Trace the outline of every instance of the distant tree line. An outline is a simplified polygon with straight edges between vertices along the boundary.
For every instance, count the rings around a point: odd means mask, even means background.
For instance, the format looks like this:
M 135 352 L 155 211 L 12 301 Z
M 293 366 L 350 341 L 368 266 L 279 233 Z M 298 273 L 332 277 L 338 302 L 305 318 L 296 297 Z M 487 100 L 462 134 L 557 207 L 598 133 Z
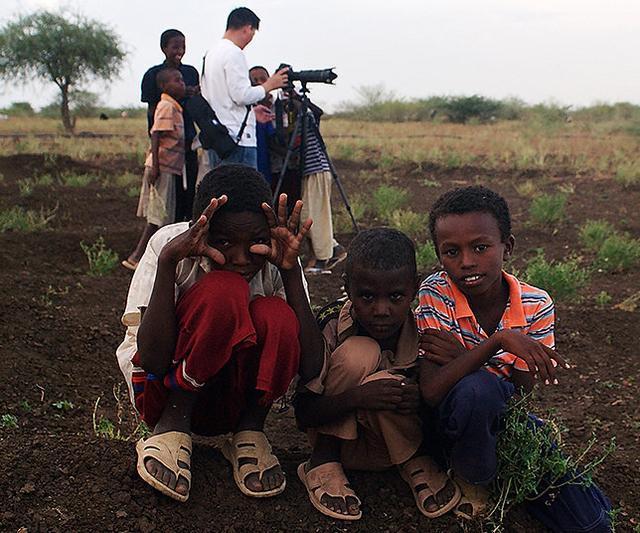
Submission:
M 146 108 L 130 106 L 114 107 L 105 106 L 101 103 L 97 94 L 86 91 L 77 91 L 71 94 L 70 111 L 75 117 L 84 118 L 97 118 L 101 116 L 105 116 L 109 118 L 123 117 L 123 113 L 130 118 L 146 116 Z M 53 102 L 37 110 L 28 102 L 14 102 L 6 108 L 0 108 L 0 115 L 5 115 L 11 117 L 34 117 L 38 116 L 48 118 L 60 118 L 60 102 L 58 97 Z
M 547 124 L 580 120 L 595 122 L 623 121 L 636 123 L 640 129 L 640 106 L 625 102 L 611 103 L 601 103 L 586 107 L 576 108 L 553 103 L 528 104 L 518 98 L 494 99 L 478 95 L 464 96 L 432 96 L 425 98 L 405 99 L 386 89 L 381 85 L 360 87 L 356 90 L 358 97 L 356 101 L 343 103 L 333 116 L 355 120 L 396 122 L 419 121 L 462 123 L 486 123 L 502 120 L 534 120 Z

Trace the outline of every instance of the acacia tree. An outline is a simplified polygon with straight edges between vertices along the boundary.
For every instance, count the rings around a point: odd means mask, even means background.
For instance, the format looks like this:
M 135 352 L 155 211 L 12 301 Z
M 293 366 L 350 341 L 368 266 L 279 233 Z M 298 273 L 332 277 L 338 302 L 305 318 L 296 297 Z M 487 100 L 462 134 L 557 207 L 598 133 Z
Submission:
M 0 28 L 0 77 L 11 82 L 15 81 L 30 82 L 35 78 L 54 82 L 60 90 L 60 108 L 63 125 L 68 132 L 73 132 L 76 120 L 71 115 L 69 104 L 70 91 L 93 79 L 110 80 L 117 76 L 126 54 L 118 36 L 110 29 L 98 21 L 88 19 L 80 15 L 69 16 L 45 11 L 19 17 Z

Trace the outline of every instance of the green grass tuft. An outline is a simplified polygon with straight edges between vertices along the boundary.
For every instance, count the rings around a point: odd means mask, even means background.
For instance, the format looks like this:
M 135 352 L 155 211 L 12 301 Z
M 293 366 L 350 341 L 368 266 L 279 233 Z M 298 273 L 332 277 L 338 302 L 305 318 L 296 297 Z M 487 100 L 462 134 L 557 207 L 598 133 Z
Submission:
M 596 266 L 606 272 L 619 272 L 627 270 L 635 266 L 640 260 L 640 241 L 632 238 L 627 235 L 614 234 L 606 238 L 601 245 L 596 258 Z
M 616 233 L 614 226 L 605 220 L 589 220 L 580 228 L 579 235 L 580 240 L 583 246 L 590 250 L 596 251 L 600 249 L 607 238 Z
M 416 253 L 416 259 L 418 270 L 422 272 L 431 271 L 439 262 L 433 243 L 431 241 L 417 246 Z
M 393 186 L 385 185 L 381 185 L 373 192 L 373 201 L 375 210 L 377 216 L 386 221 L 389 221 L 394 211 L 402 209 L 408 203 L 408 193 L 406 190 Z
M 117 253 L 106 247 L 103 237 L 99 236 L 95 243 L 89 245 L 83 242 L 80 245 L 87 258 L 89 265 L 88 275 L 99 277 L 106 275 L 115 267 L 119 260 Z
M 530 220 L 534 225 L 543 226 L 551 226 L 564 219 L 566 202 L 567 198 L 565 194 L 558 193 L 556 194 L 544 194 L 534 198 L 531 203 L 530 210 Z
M 394 211 L 391 215 L 390 220 L 390 225 L 412 238 L 417 240 L 428 231 L 427 227 L 428 223 L 427 215 L 420 213 L 416 213 L 410 210 L 399 209 Z
M 588 283 L 589 277 L 587 270 L 581 267 L 575 257 L 562 262 L 548 261 L 545 258 L 544 253 L 540 250 L 537 256 L 530 261 L 525 269 L 524 276 L 526 282 L 543 289 L 549 292 L 554 299 L 559 301 L 579 298 L 579 291 Z

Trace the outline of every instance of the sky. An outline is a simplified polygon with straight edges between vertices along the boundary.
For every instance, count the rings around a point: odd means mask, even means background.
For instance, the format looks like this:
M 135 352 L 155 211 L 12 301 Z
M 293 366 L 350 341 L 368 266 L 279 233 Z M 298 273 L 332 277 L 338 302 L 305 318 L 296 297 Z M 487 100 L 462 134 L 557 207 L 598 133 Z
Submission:
M 117 81 L 93 83 L 89 89 L 99 93 L 103 103 L 114 106 L 139 105 L 140 82 L 146 69 L 164 59 L 159 47 L 159 34 L 172 26 L 186 34 L 187 50 L 183 62 L 200 68 L 202 55 L 222 37 L 229 10 L 244 4 L 261 17 L 260 31 L 245 50 L 249 66 L 260 64 L 272 70 L 282 62 L 291 64 L 295 70 L 334 67 L 338 76 L 335 86 L 312 85 L 311 99 L 331 111 L 346 101 L 358 101 L 358 88 L 381 84 L 399 97 L 414 98 L 435 95 L 481 95 L 494 98 L 517 97 L 529 103 L 552 102 L 577 107 L 600 102 L 628 101 L 640 105 L 640 70 L 636 53 L 640 48 L 640 2 L 633 0 L 249 0 L 245 4 L 223 0 L 140 1 L 136 0 L 2 0 L 1 25 L 16 14 L 25 14 L 40 9 L 57 10 L 63 8 L 106 23 L 119 35 L 129 55 Z M 52 84 L 32 83 L 25 87 L 0 82 L 0 108 L 14 101 L 28 101 L 37 108 L 53 101 L 57 90 Z

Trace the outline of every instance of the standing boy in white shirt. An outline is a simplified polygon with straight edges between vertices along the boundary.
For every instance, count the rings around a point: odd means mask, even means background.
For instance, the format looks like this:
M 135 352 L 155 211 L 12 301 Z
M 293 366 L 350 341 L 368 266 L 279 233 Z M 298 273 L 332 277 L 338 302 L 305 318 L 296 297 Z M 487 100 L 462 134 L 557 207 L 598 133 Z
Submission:
M 207 52 L 205 56 L 201 87 L 202 94 L 215 111 L 221 123 L 225 125 L 234 139 L 239 137 L 237 149 L 223 161 L 214 150 L 209 150 L 209 161 L 212 169 L 222 163 L 238 163 L 257 168 L 256 120 L 265 122 L 271 119 L 270 111 L 262 106 L 255 106 L 252 113 L 249 106 L 265 98 L 266 94 L 287 84 L 287 69 L 282 69 L 267 79 L 264 84 L 252 88 L 249 76 L 248 65 L 243 50 L 251 41 L 259 27 L 260 20 L 254 12 L 247 8 L 242 7 L 232 10 L 228 17 L 226 29 L 223 38 L 214 50 Z

